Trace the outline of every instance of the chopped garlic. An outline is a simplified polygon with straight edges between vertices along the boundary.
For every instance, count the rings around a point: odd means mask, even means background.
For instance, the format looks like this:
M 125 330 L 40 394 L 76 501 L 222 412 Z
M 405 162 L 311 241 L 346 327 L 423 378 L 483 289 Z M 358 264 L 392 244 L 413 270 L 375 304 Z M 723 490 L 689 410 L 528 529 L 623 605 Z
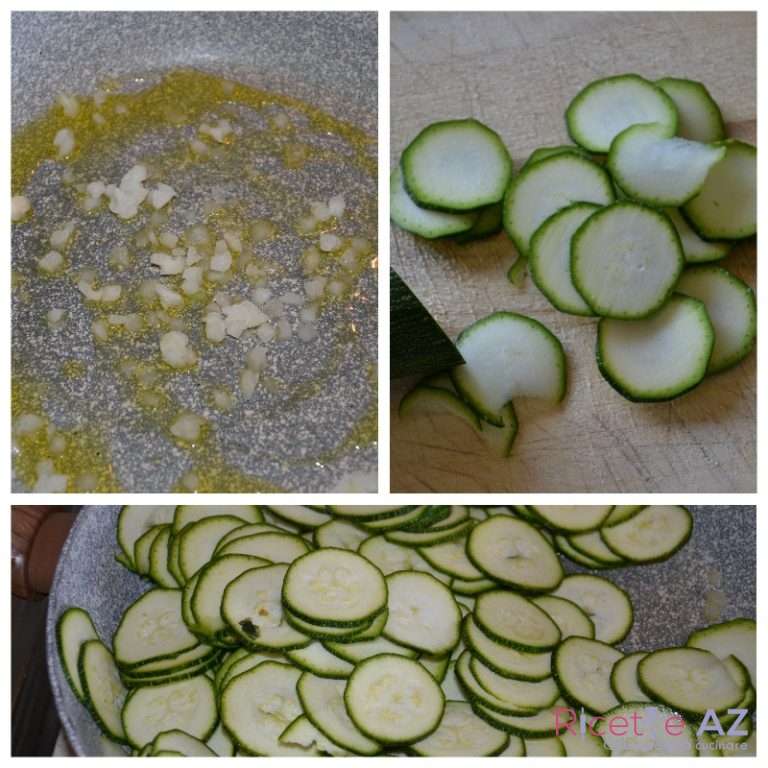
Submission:
M 170 202 L 177 194 L 175 190 L 169 185 L 162 183 L 158 183 L 156 187 L 149 192 L 148 196 L 148 200 L 151 206 L 157 210 L 162 208 Z
M 79 103 L 76 97 L 70 94 L 62 93 L 56 99 L 57 103 L 62 106 L 65 115 L 69 117 L 73 117 L 77 115 L 79 110 Z
M 223 238 L 232 253 L 239 254 L 242 250 L 242 240 L 238 233 L 230 230 L 223 233 Z
M 226 272 L 231 268 L 232 262 L 232 254 L 225 240 L 221 239 L 216 242 L 214 252 L 210 262 L 210 268 L 216 272 Z
M 175 257 L 170 254 L 161 252 L 155 252 L 150 257 L 150 263 L 154 266 L 159 267 L 161 275 L 178 275 L 183 273 L 186 265 L 186 263 L 183 257 Z
M 76 285 L 85 298 L 91 301 L 101 303 L 114 303 L 120 299 L 122 295 L 122 290 L 121 286 L 113 284 L 104 286 L 98 289 L 94 287 L 92 283 L 85 278 L 81 278 Z
M 221 309 L 224 314 L 227 334 L 238 339 L 244 331 L 248 329 L 260 326 L 268 320 L 267 315 L 263 312 L 252 301 L 246 300 Z
M 162 336 L 159 343 L 161 355 L 164 361 L 169 365 L 175 368 L 186 368 L 194 366 L 197 362 L 197 354 L 189 345 L 189 340 L 187 335 L 180 331 L 169 331 Z
M 107 260 L 109 266 L 120 269 L 130 267 L 131 260 L 131 256 L 127 246 L 121 244 L 120 246 L 116 246 L 109 252 Z
M 91 332 L 95 340 L 100 341 L 106 341 L 109 336 L 109 332 L 107 323 L 105 319 L 101 318 L 94 320 L 91 324 Z
M 272 290 L 268 287 L 264 286 L 265 287 L 259 287 L 254 290 L 252 296 L 254 301 L 258 304 L 263 305 L 271 298 L 272 294 Z
M 21 195 L 12 196 L 11 203 L 11 218 L 12 222 L 17 222 L 23 219 L 32 209 L 32 205 L 31 201 L 27 196 Z
M 209 149 L 208 145 L 200 139 L 196 138 L 192 138 L 189 143 L 189 147 L 194 154 L 201 155 L 208 153 Z
M 186 261 L 187 265 L 192 266 L 200 262 L 202 257 L 198 251 L 194 246 L 190 246 L 187 251 L 186 256 Z
M 67 316 L 67 310 L 63 308 L 51 308 L 46 314 L 45 319 L 52 331 L 57 331 L 61 330 L 65 327 Z
M 14 437 L 29 437 L 34 435 L 46 425 L 45 420 L 39 415 L 31 413 L 22 413 L 13 421 L 12 432 Z
M 337 250 L 343 245 L 343 240 L 338 236 L 330 232 L 324 232 L 320 234 L 319 241 L 319 247 L 322 252 L 332 252 Z
M 88 195 L 95 198 L 99 198 L 105 193 L 106 189 L 106 184 L 103 182 L 98 180 L 89 183 L 86 187 L 86 191 Z
M 264 323 L 258 327 L 256 333 L 258 337 L 261 341 L 266 342 L 271 340 L 275 337 L 276 333 L 274 326 Z
M 158 282 L 155 285 L 155 293 L 163 307 L 166 309 L 181 309 L 184 305 L 184 297 L 177 292 Z
M 59 157 L 64 158 L 68 157 L 73 151 L 75 144 L 75 139 L 73 131 L 69 128 L 63 128 L 58 131 L 55 136 L 53 142 L 54 146 L 57 148 Z
M 316 201 L 311 204 L 310 208 L 312 216 L 318 221 L 324 221 L 331 217 L 330 210 L 327 203 L 320 201 Z
M 249 368 L 245 368 L 241 370 L 239 380 L 239 387 L 242 394 L 245 399 L 250 399 L 254 393 L 259 381 L 259 373 Z
M 107 320 L 110 325 L 121 327 L 127 331 L 133 333 L 137 333 L 141 331 L 143 326 L 143 322 L 141 314 L 137 313 L 131 313 L 126 315 L 122 315 L 112 314 L 107 316 Z
M 49 244 L 54 249 L 60 249 L 65 247 L 71 239 L 75 231 L 76 224 L 75 220 L 70 220 L 53 231 L 49 238 Z
M 304 290 L 307 297 L 310 300 L 318 299 L 322 297 L 324 292 L 327 281 L 327 278 L 321 276 L 305 281 Z
M 172 249 L 177 247 L 179 239 L 175 233 L 166 231 L 160 234 L 159 239 L 160 244 L 166 247 Z
M 202 291 L 202 280 L 203 276 L 201 267 L 197 266 L 191 266 L 185 268 L 182 274 L 182 280 L 181 289 L 183 293 L 190 296 Z
M 230 137 L 233 131 L 231 123 L 225 119 L 221 119 L 214 125 L 204 124 L 199 127 L 199 133 L 210 136 L 216 141 L 220 143 L 226 142 Z
M 205 318 L 206 338 L 210 341 L 217 343 L 223 341 L 227 334 L 225 321 L 223 315 L 217 312 L 209 312 Z
M 137 164 L 127 171 L 122 178 L 119 185 L 110 184 L 106 186 L 105 193 L 108 197 L 110 210 L 122 219 L 131 219 L 137 215 L 139 207 L 149 193 L 143 182 L 147 179 L 147 170 L 143 165 Z
M 169 427 L 171 433 L 178 439 L 188 443 L 194 443 L 200 440 L 203 428 L 207 423 L 204 417 L 197 414 L 189 412 L 185 412 L 178 415 Z
M 36 463 L 37 480 L 32 490 L 33 493 L 62 493 L 67 491 L 68 476 L 57 474 L 52 460 L 48 459 Z
M 264 220 L 257 220 L 251 226 L 251 236 L 254 242 L 262 242 L 271 238 L 274 234 L 275 228 L 272 222 Z
M 221 411 L 230 411 L 234 409 L 236 405 L 236 400 L 233 394 L 227 390 L 223 389 L 215 389 L 212 394 L 214 406 Z
M 309 323 L 305 323 L 300 325 L 297 331 L 297 334 L 300 339 L 304 341 L 309 341 L 315 338 L 319 335 L 318 329 L 313 325 Z
M 42 271 L 51 274 L 58 272 L 64 265 L 64 257 L 59 251 L 51 250 L 38 260 L 38 268 Z
M 328 202 L 328 208 L 331 216 L 338 218 L 342 216 L 345 210 L 345 198 L 341 195 L 337 195 L 330 198 Z
M 247 351 L 245 358 L 245 363 L 248 368 L 255 372 L 260 372 L 264 370 L 267 364 L 266 351 L 263 347 L 256 346 Z

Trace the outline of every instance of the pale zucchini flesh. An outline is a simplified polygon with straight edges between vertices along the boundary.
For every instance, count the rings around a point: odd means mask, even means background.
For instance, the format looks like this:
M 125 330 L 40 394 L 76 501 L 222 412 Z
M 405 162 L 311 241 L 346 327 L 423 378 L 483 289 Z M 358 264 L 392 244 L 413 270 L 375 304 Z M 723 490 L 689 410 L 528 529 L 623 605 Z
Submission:
M 733 366 L 745 358 L 755 346 L 757 331 L 757 313 L 755 293 L 750 286 L 720 265 L 712 264 L 702 264 L 686 268 L 678 283 L 676 290 L 681 293 L 692 296 L 703 302 L 714 330 L 714 344 L 707 368 L 707 374 L 720 372 Z
M 523 520 L 505 516 L 492 516 L 474 526 L 467 541 L 467 554 L 475 566 L 490 578 L 502 584 L 518 588 L 527 593 L 546 592 L 557 588 L 563 578 L 562 566 L 551 545 L 537 528 Z
M 604 206 L 616 199 L 611 180 L 605 168 L 589 158 L 570 152 L 562 152 L 550 156 L 527 166 L 511 181 L 504 197 L 504 228 L 520 254 L 528 257 L 531 238 L 544 221 L 559 210 L 578 202 L 589 202 Z
M 601 535 L 608 547 L 624 559 L 635 562 L 649 562 L 668 558 L 688 541 L 693 529 L 693 520 L 690 512 L 684 507 L 677 505 L 649 505 L 627 520 L 602 529 Z
M 702 238 L 712 240 L 741 240 L 755 235 L 757 231 L 757 148 L 745 142 L 729 139 L 721 143 L 726 149 L 725 157 L 711 169 L 699 194 L 681 208 L 689 223 Z
M 744 692 L 733 678 L 724 664 L 716 655 L 706 650 L 690 647 L 660 649 L 649 653 L 638 665 L 638 682 L 649 697 L 697 719 L 702 718 L 709 709 L 719 714 L 726 714 L 727 710 L 737 706 Z
M 571 250 L 571 272 L 575 287 L 596 315 L 621 319 L 637 319 L 649 316 L 662 307 L 672 293 L 684 267 L 682 247 L 676 230 L 666 215 L 646 205 L 628 201 L 619 201 L 592 214 L 573 235 Z
M 635 124 L 657 122 L 666 126 L 672 135 L 677 131 L 678 113 L 674 102 L 661 88 L 635 73 L 608 77 L 590 83 L 575 97 L 566 110 L 566 122 L 569 134 L 576 143 L 591 152 L 604 154 L 608 152 L 614 138 L 625 129 Z
M 397 655 L 382 654 L 361 662 L 348 679 L 344 697 L 349 716 L 358 728 L 369 737 L 384 744 L 410 744 L 422 740 L 438 727 L 445 707 L 445 696 L 435 678 L 417 661 Z
M 684 138 L 702 142 L 714 142 L 726 138 L 726 131 L 721 110 L 703 83 L 685 78 L 665 77 L 656 81 L 656 85 L 662 88 L 674 100 L 678 113 L 678 123 L 677 134 Z
M 401 167 L 397 166 L 392 172 L 390 178 L 390 217 L 398 226 L 407 231 L 427 239 L 432 239 L 469 231 L 478 219 L 476 211 L 462 212 L 444 211 L 425 208 L 418 205 L 408 193 L 403 184 Z
M 656 123 L 632 125 L 613 140 L 606 162 L 613 178 L 626 195 L 636 200 L 657 206 L 681 206 L 699 194 L 710 171 L 725 155 L 726 150 L 724 146 L 693 141 L 669 134 L 669 127 Z
M 648 402 L 670 400 L 683 394 L 698 385 L 706 373 L 714 344 L 714 330 L 704 304 L 699 300 L 675 293 L 658 312 L 642 320 L 621 320 L 603 317 L 598 324 L 597 359 L 599 370 L 612 386 L 629 400 Z
M 499 311 L 477 321 L 461 333 L 457 341 L 457 347 L 466 363 L 452 369 L 453 382 L 461 396 L 491 424 L 504 426 L 499 413 L 506 403 L 517 397 L 535 397 L 556 404 L 564 399 L 566 388 L 566 362 L 562 344 L 552 332 L 536 320 L 513 312 Z
M 529 257 L 531 276 L 538 288 L 557 309 L 570 314 L 584 316 L 593 316 L 594 312 L 573 284 L 570 265 L 572 237 L 588 217 L 599 209 L 599 205 L 591 203 L 575 203 L 550 216 L 536 231 L 531 239 Z
M 453 211 L 474 210 L 501 200 L 512 172 L 512 161 L 503 142 L 496 132 L 477 120 L 464 119 L 435 123 L 425 127 L 403 152 L 401 160 L 403 184 L 409 195 L 422 207 Z

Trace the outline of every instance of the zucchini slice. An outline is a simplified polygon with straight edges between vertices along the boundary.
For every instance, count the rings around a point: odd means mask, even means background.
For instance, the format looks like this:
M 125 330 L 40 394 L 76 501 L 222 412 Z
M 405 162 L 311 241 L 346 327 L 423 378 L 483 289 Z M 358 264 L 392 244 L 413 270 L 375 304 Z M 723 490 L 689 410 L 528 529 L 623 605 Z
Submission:
M 623 320 L 603 317 L 598 324 L 597 361 L 599 371 L 613 387 L 629 400 L 647 402 L 670 400 L 683 394 L 698 385 L 706 373 L 714 344 L 714 329 L 703 302 L 676 292 L 658 312 L 642 320 Z
M 457 341 L 457 347 L 466 363 L 452 369 L 453 382 L 460 395 L 489 423 L 501 427 L 504 423 L 500 413 L 505 404 L 517 397 L 535 397 L 557 404 L 564 399 L 566 390 L 566 361 L 562 344 L 552 332 L 535 319 L 507 311 L 498 311 L 475 322 L 463 331 Z
M 594 639 L 610 644 L 618 643 L 626 637 L 630 630 L 634 621 L 634 610 L 630 599 L 626 592 L 608 579 L 593 574 L 577 573 L 566 575 L 553 594 L 571 601 L 581 608 L 593 622 L 595 631 Z
M 306 672 L 298 679 L 297 690 L 303 709 L 311 723 L 328 739 L 337 746 L 359 755 L 374 755 L 380 752 L 382 748 L 381 744 L 362 733 L 352 720 L 347 712 L 344 702 L 346 686 L 346 681 L 327 679 Z
M 610 680 L 613 667 L 624 655 L 620 650 L 609 644 L 594 639 L 571 636 L 562 642 L 553 654 L 553 675 L 565 698 L 574 704 L 584 707 L 587 711 L 601 715 L 620 703 L 611 687 Z
M 358 728 L 370 738 L 387 745 L 407 745 L 424 739 L 439 726 L 445 706 L 445 696 L 437 681 L 418 661 L 395 654 L 383 653 L 360 662 L 348 679 L 344 695 L 344 699 L 349 716 Z
M 621 319 L 637 319 L 649 316 L 662 307 L 672 293 L 684 267 L 684 258 L 679 236 L 674 226 L 665 214 L 646 205 L 629 201 L 618 201 L 592 214 L 574 234 L 571 247 L 571 269 L 574 286 L 596 315 Z
M 83 691 L 83 701 L 101 730 L 108 738 L 119 743 L 125 743 L 126 737 L 121 717 L 122 711 L 128 692 L 120 680 L 119 672 L 111 652 L 100 640 L 87 640 L 81 647 L 78 663 L 79 677 L 82 681 Z
M 680 717 L 679 713 L 670 707 L 657 704 L 650 706 L 642 700 L 638 702 L 623 703 L 604 714 L 605 722 L 619 724 L 617 730 L 626 732 L 617 738 L 606 734 L 605 742 L 612 757 L 662 756 L 689 757 L 699 757 L 697 743 L 699 739 L 693 726 Z M 621 723 L 634 723 L 633 727 L 625 729 L 621 727 Z
M 178 589 L 153 588 L 146 592 L 128 607 L 119 624 L 113 638 L 113 650 L 116 662 L 120 668 L 130 668 L 151 660 L 172 658 L 197 646 L 200 641 L 189 629 L 182 616 L 182 591 Z
M 63 612 L 56 623 L 56 632 L 57 646 L 64 675 L 78 700 L 85 702 L 85 694 L 79 672 L 78 665 L 81 648 L 87 641 L 100 640 L 89 612 L 77 607 L 70 607 Z
M 386 577 L 388 596 L 388 619 L 383 631 L 383 635 L 398 644 L 435 656 L 450 653 L 459 641 L 462 613 L 450 589 L 429 573 L 418 571 L 398 571 Z
M 754 684 L 757 680 L 756 673 L 757 636 L 755 619 L 740 618 L 720 622 L 692 632 L 688 639 L 686 644 L 691 647 L 710 651 L 721 659 L 725 659 L 730 655 L 736 656 L 747 669 Z
M 703 238 L 709 240 L 741 240 L 755 235 L 757 231 L 757 149 L 752 145 L 742 141 L 728 139 L 721 143 L 726 149 L 725 157 L 713 167 L 698 195 L 682 207 L 683 214 L 696 232 Z
M 304 756 L 313 754 L 311 748 L 282 742 L 280 738 L 285 729 L 303 712 L 297 691 L 297 684 L 302 674 L 301 670 L 290 664 L 268 660 L 261 660 L 251 668 L 231 677 L 221 690 L 219 704 L 222 723 L 239 749 L 254 755 L 285 756 Z
M 412 745 L 410 751 L 414 754 L 427 757 L 481 757 L 498 755 L 506 749 L 510 741 L 509 735 L 493 727 L 476 715 L 467 701 L 446 701 L 443 717 L 438 727 L 431 735 Z
M 632 73 L 607 77 L 591 82 L 581 90 L 566 109 L 566 123 L 569 135 L 579 145 L 591 152 L 601 154 L 607 154 L 615 137 L 625 129 L 636 124 L 658 122 L 665 126 L 671 136 L 676 133 L 679 118 L 675 103 L 666 92 L 658 86 L 639 75 Z
M 477 120 L 471 118 L 434 123 L 424 128 L 402 153 L 401 162 L 403 183 L 408 193 L 419 206 L 451 211 L 470 211 L 501 201 L 512 173 L 512 161 L 504 143 L 496 132 Z
M 531 278 L 545 297 L 560 311 L 579 316 L 593 316 L 594 312 L 573 284 L 570 265 L 572 237 L 588 217 L 600 209 L 599 205 L 591 203 L 575 203 L 551 215 L 536 231 L 531 239 L 529 258 Z
M 554 213 L 577 202 L 589 202 L 604 206 L 616 198 L 610 177 L 605 168 L 591 159 L 572 152 L 560 152 L 526 166 L 510 183 L 504 198 L 504 228 L 520 254 L 528 257 L 531 238 L 539 227 Z
M 477 597 L 473 614 L 475 621 L 484 634 L 496 642 L 516 649 L 523 652 L 540 653 L 553 650 L 561 640 L 561 631 L 559 627 L 546 611 L 521 594 L 508 590 L 496 590 L 485 591 Z
M 357 553 L 342 549 L 330 548 L 312 551 L 294 561 L 286 571 L 282 587 L 282 600 L 293 615 L 304 621 L 322 626 L 345 628 L 352 626 L 360 626 L 372 620 L 387 607 L 387 584 L 382 572 L 368 560 Z
M 705 86 L 700 82 L 683 78 L 665 77 L 656 81 L 656 85 L 662 88 L 674 101 L 678 112 L 678 121 L 677 136 L 701 142 L 714 142 L 726 138 L 725 124 L 719 107 Z
M 128 743 L 136 749 L 151 743 L 161 732 L 178 729 L 203 742 L 213 733 L 218 721 L 218 713 L 212 680 L 206 675 L 200 674 L 188 679 L 132 689 L 128 695 L 122 710 L 122 721 Z
M 725 714 L 729 708 L 736 707 L 746 691 L 735 681 L 725 665 L 716 655 L 706 650 L 690 647 L 663 648 L 652 652 L 639 662 L 637 672 L 639 685 L 652 700 L 660 702 L 695 720 L 701 720 L 709 709 L 718 714 Z
M 478 215 L 476 211 L 463 212 L 441 211 L 425 208 L 417 204 L 408 193 L 403 185 L 401 168 L 399 166 L 392 171 L 390 178 L 390 217 L 393 222 L 403 229 L 426 239 L 433 239 L 466 232 L 472 229 L 478 219 Z
M 547 592 L 556 589 L 563 579 L 562 565 L 550 543 L 538 529 L 524 520 L 502 515 L 494 515 L 476 524 L 469 534 L 467 545 L 467 555 L 474 565 L 488 577 L 502 584 L 518 588 L 525 593 Z
M 283 562 L 248 569 L 235 576 L 224 589 L 220 609 L 222 617 L 231 630 L 246 647 L 257 649 L 281 649 L 302 647 L 309 644 L 310 638 L 289 625 L 284 618 L 281 599 L 284 578 L 289 566 Z
M 722 144 L 709 144 L 693 141 L 668 134 L 669 126 L 656 123 L 632 125 L 613 140 L 606 162 L 607 167 L 615 181 L 630 198 L 656 206 L 681 206 L 699 194 L 712 167 L 725 157 L 726 149 Z
M 644 563 L 667 559 L 687 542 L 693 530 L 693 519 L 691 514 L 685 507 L 674 505 L 649 505 L 625 521 L 601 529 L 601 537 L 609 548 L 627 561 L 638 563 Z
M 755 345 L 757 330 L 757 311 L 755 294 L 751 287 L 721 266 L 714 264 L 702 264 L 686 268 L 678 283 L 676 291 L 701 300 L 705 306 L 714 330 L 714 345 L 707 368 L 707 374 L 715 373 L 728 369 L 745 358 Z

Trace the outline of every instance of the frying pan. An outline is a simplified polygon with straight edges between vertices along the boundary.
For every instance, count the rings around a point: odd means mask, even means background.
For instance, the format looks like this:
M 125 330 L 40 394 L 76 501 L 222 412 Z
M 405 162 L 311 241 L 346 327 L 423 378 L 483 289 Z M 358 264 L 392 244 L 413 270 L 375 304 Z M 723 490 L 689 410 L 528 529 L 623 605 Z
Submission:
M 377 360 L 376 173 L 345 160 L 350 144 L 327 126 L 347 126 L 367 143 L 358 151 L 375 170 L 377 119 L 377 13 L 353 12 L 16 12 L 12 14 L 12 124 L 14 132 L 50 108 L 61 93 L 87 96 L 115 79 L 126 92 L 148 88 L 170 70 L 192 69 L 277 95 L 300 130 L 302 113 L 290 110 L 294 99 L 336 122 L 304 124 L 308 142 L 317 141 L 318 153 L 283 185 L 295 194 L 312 190 L 307 203 L 347 191 L 347 211 L 338 224 L 341 235 L 351 237 L 365 229 L 371 254 L 343 301 L 328 303 L 317 322 L 318 335 L 310 344 L 293 337 L 275 350 L 275 382 L 283 375 L 290 382 L 280 390 L 259 388 L 249 402 L 224 415 L 213 412 L 202 397 L 201 377 L 178 375 L 172 396 L 174 406 L 203 414 L 216 431 L 222 461 L 234 476 L 257 480 L 257 490 L 304 492 L 343 490 L 355 478 L 354 490 L 375 491 L 377 462 L 375 365 Z M 63 282 L 36 278 L 34 257 L 45 247 L 47 234 L 69 214 L 46 174 L 46 165 L 34 177 L 38 192 L 32 220 L 13 230 L 14 273 L 25 287 L 13 300 L 13 368 L 25 384 L 38 381 L 46 415 L 71 436 L 92 414 L 102 414 L 102 423 L 90 433 L 105 436 L 114 474 L 113 487 L 85 488 L 99 491 L 163 492 L 179 489 L 179 480 L 194 467 L 193 453 L 169 438 L 168 430 L 133 408 L 115 376 L 114 361 L 106 367 L 88 336 L 93 314 L 77 296 L 74 278 L 66 291 Z M 88 266 L 101 269 L 118 235 L 92 226 L 78 233 L 72 247 L 70 277 Z M 285 270 L 275 286 L 276 296 L 301 289 L 297 239 L 292 230 L 273 240 L 275 261 Z M 215 351 L 204 379 L 238 393 L 235 373 L 244 361 L 242 347 L 232 354 Z M 54 306 L 68 311 L 66 328 L 53 339 L 45 328 L 45 312 Z M 163 138 L 148 130 L 141 140 L 160 153 Z M 211 186 L 190 190 L 190 205 L 200 205 Z M 15 473 L 14 490 L 32 491 L 28 477 L 25 482 Z M 222 491 L 255 490 L 233 482 L 227 487 L 200 489 Z M 250 216 L 262 203 L 247 197 Z M 136 357 L 148 353 L 137 343 Z M 234 182 L 222 177 L 221 187 Z
M 606 572 L 608 577 L 628 592 L 636 609 L 633 629 L 620 647 L 627 652 L 683 644 L 692 630 L 709 623 L 704 614 L 705 594 L 713 591 L 721 593 L 723 608 L 717 619 L 756 618 L 756 519 L 755 506 L 688 506 L 694 516 L 694 532 L 686 546 L 665 562 Z M 89 612 L 101 637 L 109 643 L 124 609 L 149 587 L 149 583 L 130 573 L 115 561 L 118 506 L 86 506 L 79 512 L 59 558 L 49 598 L 49 610 L 46 629 L 50 678 L 55 701 L 64 729 L 73 748 L 80 755 L 114 754 L 118 750 L 103 738 L 87 712 L 75 699 L 64 678 L 55 645 L 55 622 L 67 607 L 80 606 Z M 567 572 L 585 571 L 565 560 Z

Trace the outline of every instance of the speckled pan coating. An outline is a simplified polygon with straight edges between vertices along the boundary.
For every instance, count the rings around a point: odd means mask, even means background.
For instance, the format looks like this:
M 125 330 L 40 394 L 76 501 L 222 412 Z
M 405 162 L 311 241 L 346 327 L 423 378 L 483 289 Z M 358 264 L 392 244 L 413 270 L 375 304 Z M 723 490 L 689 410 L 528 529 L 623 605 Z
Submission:
M 49 107 L 59 93 L 88 93 L 110 76 L 129 76 L 190 67 L 232 78 L 262 90 L 286 94 L 375 136 L 377 131 L 377 13 L 102 12 L 90 13 L 16 12 L 12 16 L 12 62 L 13 126 L 18 126 Z M 334 371 L 313 396 L 298 403 L 257 402 L 222 422 L 222 441 L 231 454 L 224 458 L 233 469 L 283 490 L 302 492 L 332 491 L 346 476 L 361 476 L 369 487 L 378 462 L 376 441 L 340 448 L 350 431 L 376 402 L 369 380 L 377 357 L 376 271 L 366 271 L 353 298 L 321 317 L 317 344 L 305 344 L 295 353 L 287 344 L 277 354 L 285 357 L 275 364 L 298 373 L 294 387 L 313 387 L 330 359 Z M 27 299 L 14 302 L 14 357 L 36 372 L 36 380 L 56 383 L 46 413 L 65 430 L 76 426 L 78 403 L 87 402 L 102 414 L 119 485 L 128 492 L 168 492 L 191 467 L 191 456 L 160 431 L 147 429 L 108 383 L 114 369 L 100 371 L 88 330 L 90 322 L 75 291 L 34 280 L 35 262 L 26 259 L 14 266 L 30 288 Z M 376 182 L 349 165 L 330 168 L 319 162 L 308 168 L 303 187 L 322 200 L 345 189 L 375 196 Z M 14 233 L 13 253 L 28 251 L 43 235 L 45 213 L 52 222 L 74 215 L 59 202 L 57 179 L 38 173 L 34 199 L 48 201 L 24 233 Z M 39 307 L 60 306 L 69 311 L 68 331 L 52 345 Z M 200 371 L 208 381 L 230 381 L 242 361 L 213 356 L 209 369 Z M 181 382 L 181 406 L 202 412 L 201 388 L 193 375 Z M 85 254 L 99 248 L 106 253 L 117 233 L 100 232 L 98 244 L 80 235 L 77 248 Z M 59 373 L 66 357 L 83 361 L 89 376 L 67 378 Z M 296 258 L 295 247 L 292 254 L 278 254 L 278 259 Z M 206 185 L 194 203 L 210 190 Z M 296 289 L 286 283 L 280 292 Z M 117 166 L 109 171 L 119 178 Z
M 61 90 L 89 92 L 107 77 L 190 66 L 233 77 L 252 86 L 284 93 L 310 103 L 337 118 L 348 120 L 373 135 L 377 128 L 377 13 L 281 12 L 16 12 L 12 14 L 12 55 L 13 127 L 17 127 L 36 114 L 45 110 Z
M 693 629 L 703 626 L 704 593 L 710 588 L 710 574 L 719 573 L 726 602 L 721 618 L 756 617 L 756 509 L 752 506 L 713 506 L 688 506 L 694 516 L 693 536 L 685 547 L 667 562 L 602 572 L 630 593 L 636 613 L 634 628 L 620 647 L 627 652 L 683 644 Z M 113 559 L 117 551 L 116 524 L 119 507 L 92 506 L 81 511 L 61 555 L 50 598 L 47 631 L 49 670 L 56 703 L 66 732 L 75 750 L 82 755 L 107 754 L 117 748 L 103 741 L 88 712 L 76 701 L 63 676 L 55 647 L 55 621 L 68 606 L 79 606 L 90 612 L 98 631 L 108 644 L 124 609 L 149 587 L 149 583 L 130 573 Z M 566 572 L 581 572 L 585 570 L 565 561 Z

